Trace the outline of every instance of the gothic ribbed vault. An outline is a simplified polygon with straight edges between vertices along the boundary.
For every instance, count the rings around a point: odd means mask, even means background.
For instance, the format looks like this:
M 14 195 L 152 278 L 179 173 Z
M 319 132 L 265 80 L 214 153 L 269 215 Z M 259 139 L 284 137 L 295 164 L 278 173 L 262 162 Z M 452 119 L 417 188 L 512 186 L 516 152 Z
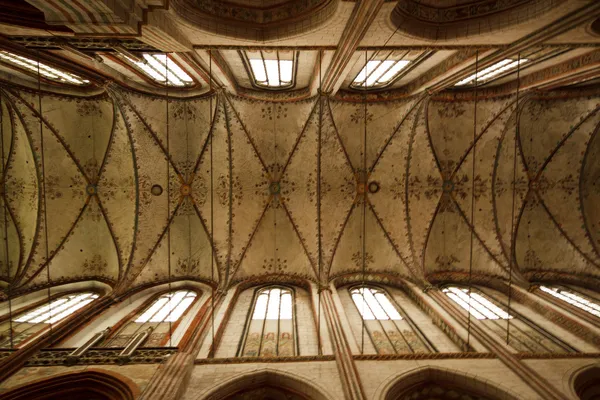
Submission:
M 509 278 L 511 239 L 516 243 L 513 277 L 517 282 L 598 277 L 600 264 L 599 189 L 599 106 L 594 99 L 531 94 L 520 98 L 517 113 L 515 96 L 477 101 L 477 140 L 473 151 L 474 102 L 423 96 L 383 103 L 356 103 L 316 97 L 304 101 L 277 103 L 244 99 L 221 92 L 210 97 L 179 99 L 137 94 L 113 85 L 93 97 L 74 97 L 8 88 L 2 90 L 3 178 L 6 184 L 8 247 L 8 265 L 2 265 L 2 280 L 20 292 L 48 284 L 93 279 L 104 281 L 121 290 L 170 279 L 198 279 L 227 287 L 239 281 L 286 276 L 326 281 L 352 273 L 375 273 L 390 277 L 404 277 L 419 283 L 466 279 L 470 268 L 470 233 L 474 233 L 472 273 L 480 279 Z M 513 165 L 516 165 L 515 208 L 513 213 Z M 472 186 L 474 202 L 474 225 L 470 225 Z

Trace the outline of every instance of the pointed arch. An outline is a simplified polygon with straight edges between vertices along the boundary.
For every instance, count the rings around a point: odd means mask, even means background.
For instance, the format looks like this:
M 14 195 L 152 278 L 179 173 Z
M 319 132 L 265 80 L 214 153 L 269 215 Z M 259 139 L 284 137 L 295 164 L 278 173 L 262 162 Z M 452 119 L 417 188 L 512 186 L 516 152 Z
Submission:
M 329 400 L 334 398 L 331 394 L 314 382 L 295 374 L 288 372 L 278 371 L 268 368 L 243 373 L 225 381 L 216 387 L 208 390 L 208 392 L 198 397 L 208 400 L 221 400 L 233 398 L 236 394 L 257 388 L 266 387 L 282 389 L 285 391 L 298 394 L 300 398 L 304 398 L 312 400 Z
M 483 381 L 472 375 L 440 367 L 423 366 L 408 371 L 400 375 L 391 377 L 381 384 L 377 390 L 373 398 L 379 400 L 389 400 L 403 398 L 424 386 L 434 384 L 443 389 L 453 390 L 462 393 L 468 394 L 479 398 L 493 400 L 501 399 L 510 400 L 518 400 L 520 397 L 515 393 L 489 381 Z
M 0 400 L 24 400 L 33 398 L 43 400 L 58 400 L 66 398 L 74 400 L 81 400 L 90 398 L 106 400 L 133 400 L 139 396 L 140 392 L 136 384 L 128 378 L 119 374 L 100 369 L 91 368 L 83 372 L 59 374 L 49 378 L 26 383 L 0 396 Z

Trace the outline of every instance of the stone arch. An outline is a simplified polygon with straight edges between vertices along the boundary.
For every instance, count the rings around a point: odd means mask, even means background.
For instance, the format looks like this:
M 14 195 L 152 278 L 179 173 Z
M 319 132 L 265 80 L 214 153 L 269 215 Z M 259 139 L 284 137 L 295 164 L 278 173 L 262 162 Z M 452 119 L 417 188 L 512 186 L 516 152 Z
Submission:
M 408 395 L 413 395 L 433 383 L 436 387 L 449 392 L 454 391 L 472 396 L 473 399 L 482 400 L 495 400 L 499 399 L 512 400 L 518 400 L 519 396 L 511 391 L 496 385 L 488 381 L 483 381 L 472 375 L 454 370 L 438 367 L 425 366 L 411 370 L 400 375 L 391 377 L 381 384 L 373 398 L 380 400 L 389 400 L 402 399 Z M 433 392 L 437 395 L 435 398 L 445 399 L 442 394 Z M 428 399 L 428 397 L 414 397 L 423 400 Z
M 597 364 L 593 365 L 589 365 L 576 370 L 571 376 L 570 382 L 571 388 L 576 396 L 578 398 L 582 400 L 591 400 L 600 398 L 600 366 Z
M 202 398 L 209 400 L 215 400 L 228 399 L 237 394 L 244 391 L 249 390 L 268 387 L 281 389 L 286 392 L 295 394 L 300 398 L 304 398 L 312 400 L 330 400 L 334 398 L 325 389 L 303 377 L 289 372 L 277 371 L 269 368 L 265 368 L 261 370 L 255 370 L 235 376 L 214 388 L 209 390 Z
M 102 400 L 133 400 L 139 396 L 140 391 L 133 381 L 119 374 L 99 369 L 92 369 L 81 372 L 60 374 L 49 378 L 29 382 L 0 395 L 0 400 L 23 400 L 35 398 L 41 400 L 61 400 L 67 398 L 71 400 L 83 400 L 87 399 Z

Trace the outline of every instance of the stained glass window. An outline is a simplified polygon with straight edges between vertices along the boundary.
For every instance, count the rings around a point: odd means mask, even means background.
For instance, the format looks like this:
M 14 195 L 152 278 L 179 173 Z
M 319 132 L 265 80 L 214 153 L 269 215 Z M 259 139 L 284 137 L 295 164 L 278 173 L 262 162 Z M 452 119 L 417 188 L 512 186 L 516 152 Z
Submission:
M 294 296 L 292 290 L 284 287 L 270 287 L 259 290 L 256 294 L 246 330 L 240 355 L 246 357 L 263 356 L 267 357 L 282 356 L 296 356 L 296 344 L 294 306 Z
M 108 337 L 105 342 L 104 347 L 124 347 L 130 339 L 138 333 L 147 330 L 149 327 L 153 329 L 148 339 L 144 343 L 143 347 L 159 347 L 167 345 L 172 333 L 183 315 L 190 307 L 197 297 L 197 292 L 186 290 L 181 290 L 164 294 L 153 301 L 151 305 L 146 308 L 131 320 L 126 323 L 118 332 Z
M 427 340 L 416 328 L 407 315 L 402 316 L 397 305 L 394 304 L 386 292 L 380 288 L 370 287 L 355 287 L 350 290 L 350 294 L 358 312 L 364 321 L 367 331 L 376 349 L 379 354 L 400 354 L 420 352 L 424 353 L 431 352 L 433 348 Z
M 157 53 L 145 53 L 142 55 L 143 61 L 136 60 L 126 56 L 122 56 L 128 63 L 133 65 L 141 72 L 157 83 L 170 86 L 179 87 L 193 86 L 195 83 L 192 77 L 171 58 L 167 54 Z
M 597 303 L 573 291 L 560 287 L 553 286 L 553 287 L 540 286 L 540 290 L 583 310 L 597 317 L 600 317 L 600 304 Z
M 517 351 L 527 353 L 560 353 L 575 352 L 576 350 L 530 320 L 512 310 L 508 313 L 505 306 L 495 299 L 479 290 L 473 288 L 470 290 L 464 287 L 448 286 L 441 290 L 462 309 L 471 314 L 471 316 L 479 320 L 503 340 L 507 338 L 507 329 L 509 329 L 509 345 Z
M 36 75 L 39 73 L 44 78 L 56 82 L 82 86 L 90 83 L 91 82 L 79 76 L 63 70 L 55 68 L 51 66 L 20 55 L 5 51 L 0 51 L 0 61 L 17 67 L 30 73 Z
M 42 332 L 51 325 L 59 322 L 90 303 L 99 297 L 98 294 L 87 292 L 65 295 L 57 298 L 44 305 L 37 307 L 30 311 L 20 314 L 13 318 L 12 323 L 12 334 L 9 320 L 2 323 L 0 330 L 0 348 L 20 347 L 25 343 Z
M 253 51 L 247 50 L 244 54 L 243 58 L 246 62 L 249 68 L 253 81 L 256 86 L 274 89 L 282 89 L 294 87 L 296 53 L 294 51 L 266 50 Z

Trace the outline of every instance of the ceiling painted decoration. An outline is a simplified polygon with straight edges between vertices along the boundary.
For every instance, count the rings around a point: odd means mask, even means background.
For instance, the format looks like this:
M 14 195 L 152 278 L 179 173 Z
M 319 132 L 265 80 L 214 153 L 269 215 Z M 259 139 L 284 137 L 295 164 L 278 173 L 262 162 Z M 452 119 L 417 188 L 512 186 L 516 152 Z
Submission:
M 3 88 L 1 100 L 3 202 L 8 205 L 1 221 L 9 246 L 0 246 L 0 278 L 14 290 L 25 291 L 51 284 L 91 279 L 103 281 L 120 291 L 170 279 L 195 279 L 226 286 L 263 277 L 300 277 L 324 283 L 347 274 L 379 273 L 424 284 L 463 279 L 470 271 L 480 277 L 513 279 L 522 282 L 573 276 L 599 278 L 600 257 L 600 150 L 598 97 L 565 98 L 531 95 L 515 96 L 477 101 L 452 101 L 424 96 L 380 103 L 345 102 L 322 96 L 294 102 L 270 102 L 246 99 L 223 93 L 182 100 L 141 94 L 112 85 L 93 97 L 79 97 Z

